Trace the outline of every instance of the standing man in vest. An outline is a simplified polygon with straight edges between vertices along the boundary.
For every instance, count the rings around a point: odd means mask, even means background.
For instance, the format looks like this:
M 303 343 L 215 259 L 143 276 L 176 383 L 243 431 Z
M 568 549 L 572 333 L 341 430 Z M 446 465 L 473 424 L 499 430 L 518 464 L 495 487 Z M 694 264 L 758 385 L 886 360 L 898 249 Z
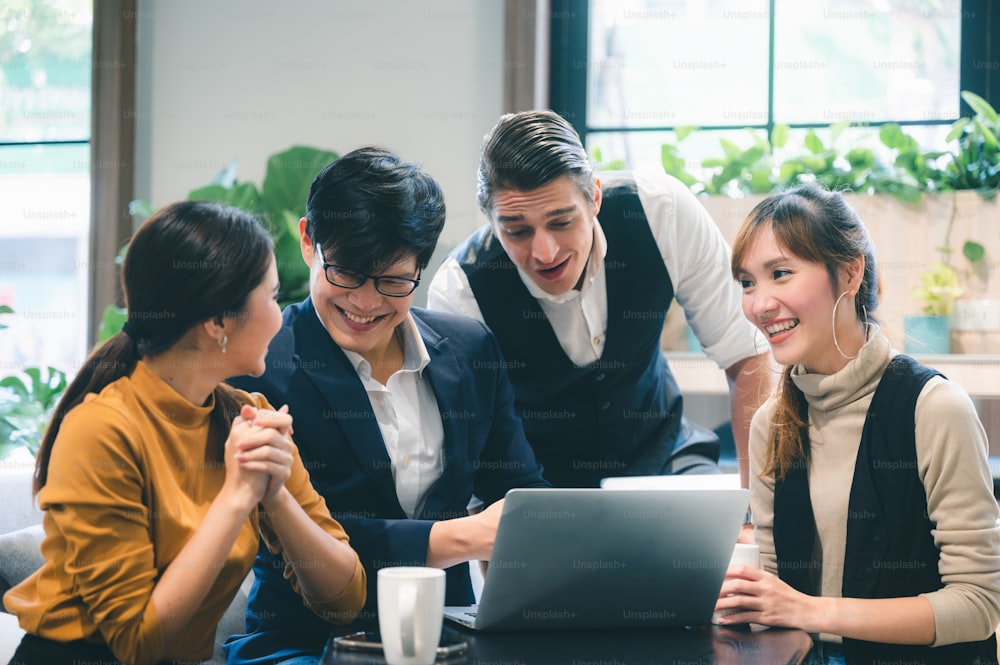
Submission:
M 550 110 L 504 115 L 484 139 L 478 175 L 478 204 L 489 220 L 449 256 L 432 280 L 428 308 L 464 314 L 486 322 L 499 340 L 529 441 L 550 482 L 557 486 L 597 486 L 602 477 L 717 472 L 718 438 L 682 418 L 682 396 L 659 349 L 665 315 L 675 297 L 709 357 L 726 371 L 730 389 L 733 428 L 742 486 L 748 486 L 747 442 L 750 417 L 772 387 L 761 354 L 768 346 L 741 315 L 741 289 L 729 274 L 730 250 L 711 218 L 686 186 L 665 174 L 602 173 L 598 178 L 574 128 Z

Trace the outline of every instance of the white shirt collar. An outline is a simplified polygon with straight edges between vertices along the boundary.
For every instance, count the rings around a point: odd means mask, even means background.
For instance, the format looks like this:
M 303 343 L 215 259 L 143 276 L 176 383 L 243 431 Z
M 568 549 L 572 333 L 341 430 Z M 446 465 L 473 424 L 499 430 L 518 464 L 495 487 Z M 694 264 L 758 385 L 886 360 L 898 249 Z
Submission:
M 579 291 L 574 288 L 562 294 L 555 295 L 544 292 L 518 265 L 517 269 L 519 276 L 531 295 L 536 299 L 545 300 L 558 304 L 570 301 L 579 297 L 590 289 L 595 277 L 603 270 L 604 262 L 607 252 L 607 245 L 605 236 L 599 222 L 595 216 L 594 221 L 594 240 L 591 253 L 585 269 L 585 277 Z
M 404 356 L 403 365 L 400 371 L 420 373 L 430 362 L 430 358 L 422 338 L 419 334 L 411 314 L 408 313 L 406 317 L 397 328 L 400 332 Z M 353 367 L 361 378 L 366 380 L 371 377 L 371 364 L 358 353 L 344 349 L 342 349 Z

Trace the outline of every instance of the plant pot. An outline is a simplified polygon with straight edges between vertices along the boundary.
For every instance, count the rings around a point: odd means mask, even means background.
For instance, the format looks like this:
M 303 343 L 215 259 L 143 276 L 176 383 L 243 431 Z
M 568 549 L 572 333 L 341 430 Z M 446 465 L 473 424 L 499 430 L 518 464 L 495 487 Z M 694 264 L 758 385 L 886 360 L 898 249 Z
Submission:
M 970 354 L 987 354 L 1000 352 L 1000 300 L 990 299 L 960 299 L 955 302 L 950 321 L 954 352 Z
M 908 354 L 946 354 L 950 352 L 950 340 L 949 317 L 945 316 L 919 314 L 904 316 L 904 352 Z

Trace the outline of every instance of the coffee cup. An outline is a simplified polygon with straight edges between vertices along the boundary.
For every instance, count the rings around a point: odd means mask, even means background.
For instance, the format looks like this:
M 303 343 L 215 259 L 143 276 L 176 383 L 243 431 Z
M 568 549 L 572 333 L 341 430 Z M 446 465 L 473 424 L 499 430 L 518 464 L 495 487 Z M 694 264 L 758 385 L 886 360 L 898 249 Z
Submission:
M 734 550 L 729 563 L 729 566 L 741 564 L 757 568 L 761 568 L 759 546 L 751 543 L 736 543 Z M 712 618 L 712 623 L 717 624 L 720 617 L 739 612 L 739 610 L 723 610 L 714 612 Z
M 751 543 L 736 543 L 729 565 L 731 566 L 741 564 L 757 568 L 761 568 L 759 545 Z
M 379 625 L 385 660 L 388 665 L 432 665 L 435 660 L 442 627 L 445 592 L 445 572 L 440 569 L 424 567 L 387 567 L 379 570 L 377 576 L 377 589 L 379 616 Z

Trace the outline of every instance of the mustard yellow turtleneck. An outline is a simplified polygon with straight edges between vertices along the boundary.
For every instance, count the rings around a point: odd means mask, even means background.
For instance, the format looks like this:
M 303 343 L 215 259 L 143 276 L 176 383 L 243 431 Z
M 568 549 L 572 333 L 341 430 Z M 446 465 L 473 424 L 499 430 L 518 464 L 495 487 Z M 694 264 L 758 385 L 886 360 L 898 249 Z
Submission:
M 281 550 L 277 536 L 256 510 L 246 520 L 226 560 L 204 562 L 219 568 L 219 574 L 204 602 L 185 628 L 185 639 L 165 645 L 151 594 L 158 579 L 195 531 L 226 477 L 222 454 L 226 433 L 209 430 L 214 401 L 203 407 L 194 407 L 140 361 L 131 375 L 115 381 L 67 413 L 53 447 L 46 484 L 37 497 L 44 512 L 43 567 L 4 596 L 4 604 L 28 633 L 59 641 L 84 640 L 107 643 L 119 661 L 142 664 L 166 660 L 196 661 L 211 658 L 216 626 L 253 563 L 260 535 L 274 552 Z M 349 540 L 309 481 L 309 476 L 297 455 L 286 487 L 315 522 L 345 544 Z M 352 581 L 336 601 L 310 607 L 322 616 L 348 623 L 365 601 L 365 571 L 358 561 Z M 260 394 L 239 393 L 247 402 L 261 408 L 272 408 Z M 299 589 L 290 566 L 285 573 Z

